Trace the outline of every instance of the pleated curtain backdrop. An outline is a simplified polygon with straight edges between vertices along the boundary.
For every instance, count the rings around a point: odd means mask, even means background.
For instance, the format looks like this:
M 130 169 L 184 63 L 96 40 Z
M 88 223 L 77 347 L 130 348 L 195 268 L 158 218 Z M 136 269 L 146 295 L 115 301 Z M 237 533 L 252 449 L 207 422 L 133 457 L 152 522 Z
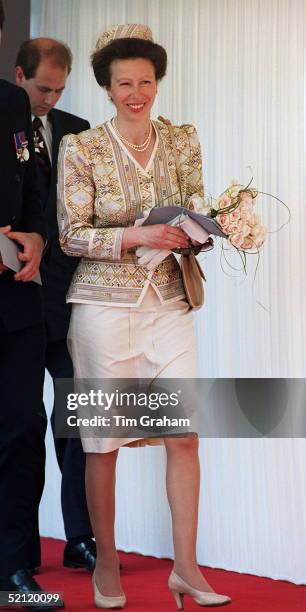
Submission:
M 175 123 L 195 123 L 203 149 L 205 193 L 217 196 L 235 177 L 246 185 L 254 175 L 254 185 L 261 191 L 274 194 L 287 203 L 291 212 L 290 222 L 280 232 L 275 231 L 287 220 L 287 209 L 265 195 L 260 200 L 259 211 L 269 229 L 268 239 L 258 261 L 256 256 L 248 256 L 246 277 L 242 272 L 239 257 L 225 252 L 229 265 L 225 262 L 220 243 L 201 260 L 207 276 L 205 308 L 196 314 L 201 376 L 218 378 L 245 377 L 303 377 L 305 373 L 306 286 L 305 262 L 304 83 L 304 0 L 53 0 L 32 0 L 32 36 L 50 36 L 67 42 L 74 54 L 73 70 L 58 107 L 89 119 L 93 126 L 113 116 L 113 107 L 95 81 L 91 71 L 89 57 L 99 34 L 111 24 L 140 22 L 150 25 L 156 41 L 166 47 L 169 61 L 168 74 L 160 85 L 153 115 L 163 114 Z M 201 443 L 202 489 L 198 555 L 200 563 L 291 580 L 298 583 L 305 582 L 305 519 L 306 493 L 302 467 L 305 462 L 305 441 L 301 439 L 275 440 L 244 440 L 208 439 Z M 170 557 L 172 551 L 169 514 L 165 498 L 163 449 L 123 450 L 118 465 L 117 539 L 119 548 Z M 62 535 L 59 506 L 59 476 L 56 470 L 52 444 L 48 441 L 47 487 L 41 509 L 42 529 L 45 534 Z M 46 400 L 50 410 L 53 394 L 47 379 Z M 51 518 L 50 503 L 55 507 Z

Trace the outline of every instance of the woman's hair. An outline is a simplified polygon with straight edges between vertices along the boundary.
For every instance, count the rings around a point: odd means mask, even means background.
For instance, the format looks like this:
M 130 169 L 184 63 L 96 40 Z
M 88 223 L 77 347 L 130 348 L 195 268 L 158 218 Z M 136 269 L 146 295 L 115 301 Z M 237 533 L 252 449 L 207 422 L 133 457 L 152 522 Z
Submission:
M 91 57 L 91 62 L 96 80 L 101 87 L 109 87 L 111 84 L 111 63 L 115 60 L 134 59 L 141 58 L 149 60 L 153 64 L 156 80 L 162 79 L 166 72 L 167 62 L 167 55 L 165 49 L 161 46 L 149 40 L 137 38 L 117 38 L 101 49 L 95 51 Z

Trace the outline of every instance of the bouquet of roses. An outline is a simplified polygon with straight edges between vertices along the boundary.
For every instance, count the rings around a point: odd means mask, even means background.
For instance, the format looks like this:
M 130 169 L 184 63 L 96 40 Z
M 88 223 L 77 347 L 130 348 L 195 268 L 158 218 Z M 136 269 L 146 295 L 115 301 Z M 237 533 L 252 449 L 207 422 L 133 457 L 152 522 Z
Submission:
M 243 186 L 236 181 L 232 181 L 231 186 L 226 189 L 216 200 L 213 205 L 209 206 L 206 210 L 206 214 L 217 222 L 227 237 L 230 244 L 240 250 L 245 251 L 253 249 L 258 250 L 264 243 L 267 233 L 267 228 L 263 225 L 259 216 L 255 213 L 256 201 L 259 192 L 253 188 Z
M 136 224 L 168 223 L 182 228 L 190 238 L 190 248 L 196 255 L 201 251 L 210 250 L 213 246 L 213 242 L 209 235 L 216 235 L 225 239 L 240 253 L 245 269 L 246 253 L 259 253 L 259 249 L 264 243 L 268 230 L 257 213 L 255 212 L 258 194 L 266 195 L 276 200 L 285 206 L 290 214 L 287 205 L 278 198 L 274 196 L 250 187 L 252 179 L 246 187 L 234 179 L 230 185 L 216 200 L 210 197 L 204 201 L 199 195 L 195 194 L 190 197 L 188 208 L 165 206 L 155 208 L 148 212 L 146 217 L 137 220 Z M 156 267 L 172 251 L 151 249 L 147 247 L 139 247 L 136 251 L 140 264 L 145 266 L 150 270 Z M 183 249 L 175 249 L 175 252 L 182 253 Z

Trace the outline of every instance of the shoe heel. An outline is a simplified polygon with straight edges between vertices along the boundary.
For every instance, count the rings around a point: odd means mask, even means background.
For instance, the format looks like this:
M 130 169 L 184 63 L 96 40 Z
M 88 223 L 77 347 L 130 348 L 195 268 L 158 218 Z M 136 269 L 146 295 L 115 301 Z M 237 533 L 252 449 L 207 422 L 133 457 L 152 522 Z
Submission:
M 180 593 L 179 591 L 171 590 L 177 605 L 177 607 L 179 610 L 183 610 L 184 608 L 184 593 Z

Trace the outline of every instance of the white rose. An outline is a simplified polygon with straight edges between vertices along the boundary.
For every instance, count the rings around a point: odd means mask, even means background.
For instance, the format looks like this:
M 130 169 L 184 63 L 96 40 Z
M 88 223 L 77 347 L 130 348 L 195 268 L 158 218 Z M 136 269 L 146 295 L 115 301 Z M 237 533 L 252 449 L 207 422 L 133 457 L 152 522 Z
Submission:
M 250 237 L 253 241 L 257 247 L 259 247 L 263 244 L 267 234 L 267 228 L 263 225 L 259 224 L 257 225 L 252 227 L 250 235 Z
M 264 226 L 259 223 L 254 225 L 251 228 L 251 233 L 253 237 L 264 235 L 266 234 L 266 230 L 265 226 Z
M 249 192 L 247 192 L 243 191 L 240 195 L 242 202 L 249 203 L 253 205 L 255 204 L 254 197 L 253 199 Z
M 241 219 L 241 212 L 239 207 L 238 207 L 232 211 L 229 215 L 231 221 L 235 222 Z
M 250 236 L 246 236 L 248 237 L 245 237 L 241 247 L 243 250 L 252 249 L 256 246 L 253 240 Z
M 236 184 L 229 188 L 227 191 L 228 196 L 232 199 L 236 199 L 240 192 L 243 187 L 242 185 Z
M 229 215 L 227 214 L 220 214 L 222 215 L 218 215 L 216 219 L 217 221 L 222 227 L 225 231 L 225 233 L 229 233 L 227 231 L 227 229 L 230 223 Z
M 219 209 L 226 208 L 232 204 L 231 200 L 227 195 L 223 194 L 223 195 L 218 197 L 216 201 L 216 208 Z
M 242 232 L 238 232 L 233 234 L 228 238 L 228 239 L 230 243 L 234 246 L 238 248 L 242 248 L 243 243 L 245 239 L 245 238 Z

